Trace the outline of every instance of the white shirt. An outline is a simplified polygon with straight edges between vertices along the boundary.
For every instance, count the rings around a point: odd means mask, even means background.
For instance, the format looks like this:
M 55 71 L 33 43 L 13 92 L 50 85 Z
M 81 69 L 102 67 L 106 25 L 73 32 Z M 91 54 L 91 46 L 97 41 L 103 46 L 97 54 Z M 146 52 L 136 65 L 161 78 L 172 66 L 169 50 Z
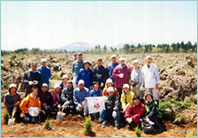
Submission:
M 155 64 L 151 63 L 150 65 L 150 69 L 147 64 L 144 65 L 142 69 L 144 82 L 145 86 L 145 88 L 155 88 L 157 83 L 159 83 L 160 79 L 160 78 L 157 66 Z

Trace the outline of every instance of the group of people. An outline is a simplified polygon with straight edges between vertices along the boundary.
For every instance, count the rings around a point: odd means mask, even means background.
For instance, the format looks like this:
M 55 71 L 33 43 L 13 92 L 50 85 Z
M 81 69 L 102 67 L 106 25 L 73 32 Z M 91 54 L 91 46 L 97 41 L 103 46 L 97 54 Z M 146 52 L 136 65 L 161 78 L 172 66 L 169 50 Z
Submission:
M 158 107 L 159 101 L 158 90 L 159 80 L 159 74 L 157 66 L 152 63 L 152 56 L 146 56 L 146 64 L 140 69 L 140 60 L 136 58 L 133 62 L 133 69 L 125 63 L 125 57 L 119 57 L 119 64 L 116 60 L 116 55 L 111 55 L 111 63 L 106 67 L 104 66 L 101 58 L 97 59 L 97 63 L 92 69 L 90 61 L 83 61 L 83 57 L 82 53 L 77 53 L 77 59 L 72 64 L 72 72 L 73 76 L 71 80 L 67 74 L 63 75 L 61 84 L 55 84 L 53 91 L 49 92 L 49 80 L 51 76 L 51 70 L 46 64 L 46 59 L 41 59 L 41 66 L 37 68 L 37 63 L 31 63 L 31 69 L 25 73 L 23 81 L 25 85 L 26 92 L 26 96 L 23 100 L 17 92 L 17 86 L 14 84 L 10 84 L 8 92 L 4 96 L 4 102 L 11 117 L 14 112 L 16 120 L 23 120 L 25 123 L 41 121 L 55 113 L 61 110 L 67 114 L 79 114 L 85 117 L 89 115 L 89 112 L 87 104 L 87 97 L 105 96 L 105 109 L 98 113 L 94 113 L 90 114 L 92 118 L 99 119 L 102 127 L 106 127 L 108 122 L 113 119 L 115 123 L 115 128 L 120 129 L 120 120 L 123 118 L 130 126 L 138 125 L 141 119 L 154 124 L 155 124 L 161 133 L 165 128 L 161 120 L 162 115 Z M 22 111 L 24 115 L 24 118 L 19 117 Z

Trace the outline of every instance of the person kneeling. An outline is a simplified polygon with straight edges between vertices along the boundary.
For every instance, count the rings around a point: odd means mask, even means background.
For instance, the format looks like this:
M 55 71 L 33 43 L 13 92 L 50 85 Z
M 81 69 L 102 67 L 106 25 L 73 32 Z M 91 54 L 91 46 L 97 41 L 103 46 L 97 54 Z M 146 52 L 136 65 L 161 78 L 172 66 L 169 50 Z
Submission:
M 160 133 L 165 130 L 165 127 L 161 119 L 162 118 L 162 114 L 159 110 L 157 102 L 153 100 L 153 97 L 151 93 L 146 93 L 145 98 L 146 108 L 147 114 L 145 118 L 145 121 L 153 123 L 158 127 Z
M 12 117 L 13 116 L 16 120 L 16 122 L 20 122 L 21 120 L 21 116 L 20 118 L 21 111 L 19 107 L 20 101 L 21 103 L 21 98 L 19 94 L 17 92 L 17 88 L 16 84 L 10 84 L 9 87 L 8 94 L 7 92 L 4 96 L 4 103 L 6 107 L 7 111 L 8 112 L 10 117 Z
M 134 96 L 133 99 L 133 104 L 132 104 L 126 109 L 124 117 L 126 118 L 126 123 L 127 121 L 130 125 L 131 128 L 133 124 L 138 125 L 139 122 L 141 117 L 143 117 L 143 115 L 144 115 L 146 111 L 145 107 L 143 103 L 141 103 L 140 98 L 139 96 Z
M 120 119 L 120 104 L 119 99 L 115 94 L 114 89 L 113 87 L 109 87 L 107 90 L 107 99 L 105 103 L 105 110 L 102 110 L 100 114 L 100 122 L 102 123 L 102 127 L 106 127 L 107 123 L 107 118 L 112 118 L 112 117 L 114 118 L 115 126 L 118 130 L 120 126 L 119 127 Z
M 83 80 L 79 80 L 78 84 L 78 88 L 75 88 L 74 91 L 73 98 L 76 109 L 76 110 L 80 115 L 84 116 L 88 116 L 88 109 L 87 102 L 86 98 L 89 97 L 89 90 L 85 87 L 84 86 L 84 82 Z
M 75 107 L 73 99 L 73 90 L 74 90 L 72 81 L 68 81 L 66 85 L 66 87 L 63 91 L 61 97 L 62 101 L 64 104 L 62 106 L 63 110 L 64 109 L 63 111 L 67 114 L 72 113 L 70 114 L 74 114 L 75 110 Z
M 43 117 L 43 113 L 41 111 L 41 105 L 40 98 L 38 96 L 38 89 L 36 88 L 32 88 L 31 91 L 31 93 L 26 96 L 22 101 L 20 105 L 20 108 L 25 115 L 24 119 L 24 123 L 36 123 L 40 121 L 42 121 Z

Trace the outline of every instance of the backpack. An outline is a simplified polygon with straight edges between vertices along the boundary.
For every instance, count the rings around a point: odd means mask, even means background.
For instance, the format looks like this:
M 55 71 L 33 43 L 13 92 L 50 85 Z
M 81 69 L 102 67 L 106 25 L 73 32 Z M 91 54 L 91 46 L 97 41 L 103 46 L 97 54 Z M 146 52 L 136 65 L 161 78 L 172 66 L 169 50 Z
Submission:
M 154 130 L 154 126 L 148 122 L 146 122 L 145 120 L 141 122 L 141 125 L 143 130 L 145 134 L 149 134 L 153 132 Z

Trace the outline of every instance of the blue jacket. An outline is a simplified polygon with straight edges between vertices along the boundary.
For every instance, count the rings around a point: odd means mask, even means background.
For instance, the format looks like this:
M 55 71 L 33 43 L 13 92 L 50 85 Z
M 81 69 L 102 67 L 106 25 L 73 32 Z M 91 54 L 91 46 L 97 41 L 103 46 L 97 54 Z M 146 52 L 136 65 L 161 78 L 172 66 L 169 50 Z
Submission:
M 89 87 L 93 85 L 93 74 L 92 70 L 88 69 L 86 72 L 84 69 L 80 69 L 80 70 L 77 76 L 76 84 L 78 84 L 79 79 L 80 80 L 84 80 L 85 86 L 85 87 L 89 89 Z
M 83 60 L 80 62 L 78 62 L 77 60 L 73 62 L 72 65 L 72 71 L 73 75 L 78 75 L 79 72 L 82 67 L 83 69 L 83 62 L 84 64 Z
M 46 66 L 47 67 L 43 67 L 41 66 L 36 69 L 42 74 L 43 78 L 42 83 L 47 83 L 49 86 L 49 80 L 51 76 L 51 72 L 50 68 Z
M 96 92 L 94 89 L 94 87 L 91 91 L 90 89 L 89 96 L 92 97 L 96 97 L 101 96 L 101 90 L 99 88 Z
M 115 64 L 111 63 L 109 64 L 107 68 L 108 68 L 109 75 L 109 79 L 110 77 L 113 81 L 114 82 L 113 72 L 114 68 L 118 65 L 117 61 Z
M 73 94 L 73 100 L 75 105 L 78 106 L 78 104 L 81 104 L 82 105 L 83 100 L 84 102 L 85 97 L 89 97 L 89 93 L 87 88 L 84 87 L 80 92 L 80 89 L 79 88 L 75 88 Z

